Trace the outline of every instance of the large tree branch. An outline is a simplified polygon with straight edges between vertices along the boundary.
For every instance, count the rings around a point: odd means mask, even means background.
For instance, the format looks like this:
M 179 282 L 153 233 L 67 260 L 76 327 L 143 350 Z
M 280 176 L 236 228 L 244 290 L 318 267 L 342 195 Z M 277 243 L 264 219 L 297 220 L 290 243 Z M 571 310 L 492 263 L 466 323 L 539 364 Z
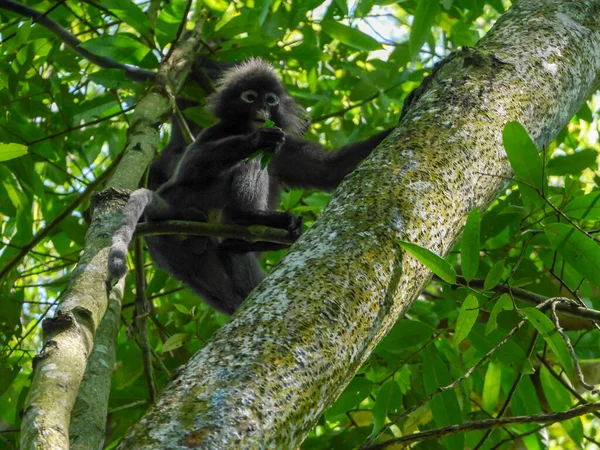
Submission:
M 466 48 L 447 59 L 412 105 L 396 130 L 341 185 L 323 214 L 233 316 L 189 362 L 167 388 L 157 403 L 123 440 L 121 449 L 204 448 L 297 448 L 326 408 L 334 401 L 382 337 L 406 311 L 431 277 L 431 272 L 397 245 L 398 239 L 413 242 L 446 256 L 460 235 L 468 212 L 476 207 L 486 207 L 501 190 L 511 172 L 501 141 L 503 126 L 512 119 L 521 122 L 540 147 L 547 145 L 590 95 L 600 79 L 600 0 L 583 2 L 564 0 L 521 0 L 502 16 L 475 49 Z

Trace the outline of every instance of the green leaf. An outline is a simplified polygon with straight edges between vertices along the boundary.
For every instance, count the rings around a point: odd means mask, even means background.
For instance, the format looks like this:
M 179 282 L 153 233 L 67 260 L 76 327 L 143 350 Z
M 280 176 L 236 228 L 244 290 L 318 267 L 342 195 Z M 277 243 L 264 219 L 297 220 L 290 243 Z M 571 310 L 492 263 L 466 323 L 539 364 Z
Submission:
M 524 308 L 520 310 L 527 317 L 530 322 L 538 331 L 552 350 L 567 373 L 572 378 L 574 369 L 573 368 L 573 362 L 568 349 L 563 339 L 557 331 L 555 326 L 551 319 L 547 317 L 544 313 L 535 308 Z
M 182 304 L 174 303 L 174 307 L 180 312 L 186 315 L 190 315 L 190 311 L 187 307 Z
M 573 405 L 570 393 L 561 382 L 558 381 L 543 364 L 540 369 L 540 376 L 541 384 L 543 388 L 545 396 L 553 412 L 562 412 L 570 409 Z M 582 442 L 583 438 L 583 428 L 581 418 L 578 417 L 560 422 L 562 426 L 576 444 Z
M 122 63 L 138 65 L 146 56 L 151 51 L 137 41 L 125 35 L 121 34 L 111 35 L 105 34 L 99 37 L 94 38 L 80 44 L 81 47 L 97 55 L 110 58 Z
M 88 79 L 109 89 L 116 89 L 127 88 L 131 89 L 135 87 L 135 83 L 128 79 L 124 71 L 120 69 L 102 69 L 88 75 Z
M 490 360 L 486 373 L 484 383 L 482 398 L 482 404 L 483 410 L 489 413 L 494 412 L 499 396 L 501 385 L 502 366 Z
M 0 143 L 0 161 L 6 161 L 12 159 L 17 158 L 26 154 L 27 154 L 28 147 L 24 145 L 15 143 L 10 143 L 6 144 L 4 143 Z
M 431 28 L 435 22 L 435 18 L 440 6 L 439 0 L 419 0 L 414 16 L 414 20 L 411 27 L 409 42 L 410 53 L 413 58 L 417 55 L 430 34 Z
M 176 349 L 182 347 L 189 338 L 189 335 L 182 333 L 176 333 L 169 337 L 165 342 L 162 347 L 162 354 Z
M 477 298 L 473 295 L 468 295 L 464 301 L 460 309 L 454 334 L 452 344 L 456 348 L 468 335 L 476 321 L 479 313 L 479 304 Z
M 152 34 L 151 34 L 147 15 L 142 10 L 133 0 L 102 0 L 102 6 L 108 9 L 130 26 L 135 29 L 147 38 L 151 39 Z
M 546 166 L 546 173 L 549 175 L 555 175 L 578 174 L 582 172 L 585 169 L 596 165 L 596 160 L 598 156 L 598 152 L 592 149 L 586 149 L 564 156 L 560 156 L 549 160 Z
M 425 389 L 427 394 L 432 394 L 437 388 L 450 384 L 452 380 L 446 364 L 440 359 L 436 352 L 434 345 L 427 347 L 423 354 L 423 366 L 422 370 Z M 429 403 L 436 426 L 441 427 L 454 424 L 462 423 L 462 413 L 455 390 L 447 390 L 433 398 Z M 464 434 L 456 434 L 447 436 L 442 440 L 448 449 L 464 449 Z
M 600 287 L 600 245 L 580 231 L 570 225 L 559 223 L 554 223 L 546 226 L 545 233 L 552 247 L 576 270 L 589 281 Z
M 500 281 L 502 277 L 503 272 L 505 265 L 505 260 L 500 260 L 495 263 L 490 269 L 486 278 L 484 282 L 484 290 L 490 290 L 497 285 Z
M 479 267 L 480 255 L 480 217 L 478 209 L 474 209 L 468 216 L 463 234 L 461 245 L 461 265 L 463 275 L 467 281 L 471 281 L 475 277 Z
M 430 339 L 435 330 L 432 327 L 424 323 L 417 320 L 412 320 L 405 319 L 398 321 L 378 346 L 377 349 L 382 350 L 388 350 L 403 349 L 418 345 Z
M 402 394 L 397 382 L 391 378 L 382 386 L 377 395 L 375 403 L 372 409 L 374 427 L 371 435 L 374 436 L 381 430 L 385 422 L 388 412 L 395 413 L 402 409 Z
M 427 267 L 436 275 L 449 284 L 456 284 L 456 272 L 450 263 L 429 250 L 412 243 L 398 240 L 399 245 L 410 253 L 415 257 L 423 264 Z
M 373 389 L 374 385 L 371 381 L 363 377 L 355 377 L 349 384 L 335 403 L 326 411 L 326 415 L 330 417 L 335 415 L 344 414 L 348 411 L 354 408 L 366 398 L 370 394 Z
M 512 310 L 514 306 L 510 296 L 507 294 L 503 294 L 495 303 L 490 314 L 486 327 L 485 334 L 487 336 L 496 329 L 496 325 L 498 314 L 503 311 L 507 311 Z
M 322 31 L 334 39 L 338 40 L 344 44 L 359 50 L 368 51 L 380 50 L 381 46 L 376 40 L 370 36 L 365 34 L 359 30 L 332 20 L 325 20 L 321 22 Z
M 541 192 L 546 183 L 543 174 L 543 167 L 537 147 L 521 124 L 512 120 L 505 125 L 503 132 L 503 142 L 509 161 L 517 179 L 523 181 L 537 189 Z M 538 194 L 531 188 L 524 185 L 520 185 L 524 198 L 530 203 L 537 203 L 542 202 Z
M 570 201 L 562 210 L 567 215 L 572 218 L 579 219 L 597 220 L 600 219 L 600 192 L 590 192 L 592 193 L 577 197 Z
M 593 123 L 593 114 L 587 103 L 584 103 L 582 107 L 580 109 L 576 114 L 579 118 L 589 123 Z
M 248 157 L 246 161 L 249 162 L 255 159 L 260 157 L 261 170 L 263 170 L 267 167 L 273 156 L 273 153 L 274 152 L 262 149 L 259 149 L 254 152 Z M 274 121 L 267 119 L 262 127 L 267 128 L 271 128 L 275 127 Z

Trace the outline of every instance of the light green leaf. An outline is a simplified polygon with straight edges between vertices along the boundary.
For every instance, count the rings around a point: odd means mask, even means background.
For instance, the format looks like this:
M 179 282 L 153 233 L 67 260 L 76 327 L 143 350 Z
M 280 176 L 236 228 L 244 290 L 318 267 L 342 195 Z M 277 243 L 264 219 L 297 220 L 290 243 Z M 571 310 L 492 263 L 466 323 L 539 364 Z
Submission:
M 473 295 L 468 295 L 464 301 L 459 312 L 452 344 L 456 348 L 468 335 L 476 321 L 479 313 L 479 304 L 477 298 Z
M 186 315 L 190 315 L 190 310 L 184 305 L 176 303 L 173 303 L 174 307 L 180 312 Z
M 12 159 L 17 158 L 26 154 L 27 154 L 28 147 L 24 145 L 15 143 L 10 143 L 6 144 L 4 143 L 0 143 L 0 161 L 6 161 Z
M 456 284 L 456 272 L 450 263 L 429 250 L 412 243 L 402 241 L 398 241 L 399 245 L 410 253 L 433 272 L 436 275 L 449 284 Z
M 165 342 L 162 347 L 162 354 L 176 349 L 182 347 L 189 338 L 189 335 L 182 333 L 176 333 L 169 337 Z
M 494 412 L 499 396 L 501 385 L 502 365 L 491 361 L 490 360 L 486 373 L 484 383 L 482 398 L 482 402 L 483 410 L 489 413 Z
M 97 55 L 107 57 L 123 63 L 137 65 L 143 60 L 150 51 L 149 49 L 137 41 L 125 35 L 121 34 L 111 35 L 105 34 L 99 37 L 94 38 L 80 44 L 81 47 Z
M 151 38 L 151 34 L 147 15 L 142 10 L 133 0 L 102 0 L 102 6 L 108 9 L 130 26 L 135 29 L 147 38 Z
M 500 260 L 495 263 L 490 269 L 486 278 L 484 282 L 484 290 L 490 290 L 494 287 L 500 282 L 503 272 L 505 264 L 505 260 Z
M 507 294 L 503 294 L 495 303 L 492 309 L 488 322 L 486 326 L 485 335 L 487 336 L 496 329 L 496 323 L 498 314 L 502 311 L 513 310 L 514 306 L 510 296 Z
M 413 58 L 417 55 L 423 45 L 427 40 L 431 32 L 431 28 L 434 24 L 436 15 L 440 7 L 439 0 L 419 0 L 415 13 L 410 33 L 409 42 L 410 53 Z
M 552 247 L 576 270 L 589 281 L 600 287 L 600 245 L 580 231 L 570 225 L 559 223 L 554 223 L 546 226 L 545 233 Z
M 562 210 L 567 215 L 572 218 L 579 219 L 597 220 L 600 219 L 600 192 L 591 192 L 591 193 L 577 197 L 570 201 Z
M 461 265 L 463 275 L 467 281 L 471 281 L 476 275 L 479 266 L 480 256 L 479 252 L 480 248 L 480 217 L 478 209 L 474 209 L 468 216 L 463 234 L 461 245 Z
M 527 318 L 530 322 L 537 330 L 552 350 L 567 373 L 571 378 L 573 375 L 573 362 L 568 349 L 563 339 L 557 331 L 555 326 L 551 319 L 547 317 L 544 313 L 535 308 L 524 308 L 520 310 Z
M 381 45 L 373 38 L 357 29 L 348 26 L 332 20 L 324 20 L 321 24 L 323 32 L 345 44 L 356 49 L 366 51 L 372 51 L 380 49 Z

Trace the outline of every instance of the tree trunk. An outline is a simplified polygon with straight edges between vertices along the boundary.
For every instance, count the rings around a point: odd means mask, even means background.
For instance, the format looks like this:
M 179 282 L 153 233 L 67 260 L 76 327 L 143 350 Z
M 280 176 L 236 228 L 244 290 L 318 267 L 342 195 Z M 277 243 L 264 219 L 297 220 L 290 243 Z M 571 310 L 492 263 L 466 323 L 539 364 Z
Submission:
M 548 144 L 596 88 L 600 79 L 600 1 L 521 0 L 503 16 L 475 48 L 465 48 L 449 57 L 426 85 L 394 133 L 341 185 L 325 212 L 235 314 L 178 374 L 157 403 L 124 439 L 121 449 L 158 449 L 293 448 L 299 445 L 326 408 L 335 400 L 379 341 L 410 306 L 432 275 L 422 264 L 399 248 L 397 239 L 414 242 L 444 256 L 460 236 L 467 213 L 475 207 L 486 207 L 505 185 L 511 172 L 500 138 L 506 121 L 521 121 L 540 148 Z

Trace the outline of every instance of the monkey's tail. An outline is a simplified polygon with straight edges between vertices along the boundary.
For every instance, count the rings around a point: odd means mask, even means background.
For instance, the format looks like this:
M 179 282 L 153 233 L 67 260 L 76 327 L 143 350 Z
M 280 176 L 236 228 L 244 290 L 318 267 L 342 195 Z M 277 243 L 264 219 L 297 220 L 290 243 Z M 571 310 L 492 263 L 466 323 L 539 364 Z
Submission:
M 132 239 L 136 226 L 146 207 L 153 200 L 153 192 L 145 188 L 141 188 L 132 193 L 123 211 L 120 227 L 113 236 L 108 258 L 108 269 L 110 277 L 117 280 L 123 277 L 127 272 L 127 263 L 126 259 L 129 245 Z

